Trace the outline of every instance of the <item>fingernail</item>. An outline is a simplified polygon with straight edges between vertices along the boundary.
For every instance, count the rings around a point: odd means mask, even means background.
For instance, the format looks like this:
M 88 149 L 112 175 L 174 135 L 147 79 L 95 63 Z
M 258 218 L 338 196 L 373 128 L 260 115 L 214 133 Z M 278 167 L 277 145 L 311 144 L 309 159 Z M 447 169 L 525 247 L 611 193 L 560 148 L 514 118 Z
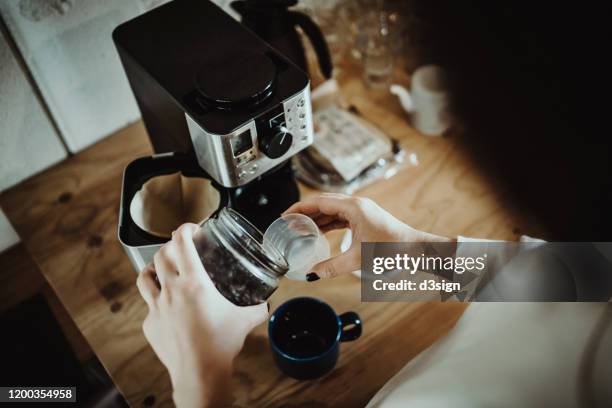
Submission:
M 311 282 L 319 280 L 321 278 L 315 273 L 313 272 L 306 275 L 306 277 L 308 282 Z

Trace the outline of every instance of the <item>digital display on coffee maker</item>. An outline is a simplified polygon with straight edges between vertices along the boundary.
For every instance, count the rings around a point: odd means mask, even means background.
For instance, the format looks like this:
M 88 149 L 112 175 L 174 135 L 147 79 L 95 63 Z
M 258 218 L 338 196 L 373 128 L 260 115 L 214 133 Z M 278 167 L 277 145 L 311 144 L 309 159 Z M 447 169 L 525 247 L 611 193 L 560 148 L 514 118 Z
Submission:
M 235 158 L 247 151 L 253 147 L 251 135 L 250 130 L 247 130 L 234 137 L 231 139 L 231 143 L 232 151 Z

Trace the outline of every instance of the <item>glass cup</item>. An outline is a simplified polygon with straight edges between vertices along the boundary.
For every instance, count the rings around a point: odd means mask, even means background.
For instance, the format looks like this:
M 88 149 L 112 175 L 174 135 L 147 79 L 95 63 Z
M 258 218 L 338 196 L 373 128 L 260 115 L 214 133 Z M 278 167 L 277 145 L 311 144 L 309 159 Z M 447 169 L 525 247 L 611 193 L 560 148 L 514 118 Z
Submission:
M 381 42 L 375 41 L 371 41 L 364 50 L 363 59 L 363 76 L 365 84 L 371 89 L 380 90 L 387 90 L 392 81 L 393 77 L 393 54 L 387 45 Z
M 263 242 L 264 248 L 271 248 L 279 252 L 287 261 L 289 269 L 285 276 L 294 280 L 306 281 L 306 276 L 315 264 L 330 257 L 330 250 L 328 242 L 315 223 L 310 217 L 300 214 L 288 214 L 279 218 L 272 223 L 265 232 L 263 236 Z

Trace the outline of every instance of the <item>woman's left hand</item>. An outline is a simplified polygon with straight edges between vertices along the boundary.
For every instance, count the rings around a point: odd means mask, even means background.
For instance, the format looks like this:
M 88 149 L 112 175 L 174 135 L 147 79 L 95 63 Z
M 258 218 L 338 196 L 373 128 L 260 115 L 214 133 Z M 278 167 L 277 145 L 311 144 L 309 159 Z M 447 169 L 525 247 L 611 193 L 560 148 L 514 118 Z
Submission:
M 138 289 L 149 307 L 149 313 L 143 324 L 144 334 L 159 358 L 169 371 L 174 390 L 174 399 L 177 406 L 193 406 L 224 405 L 231 394 L 228 389 L 232 368 L 232 361 L 241 349 L 248 333 L 267 318 L 267 304 L 245 307 L 239 307 L 227 300 L 216 288 L 202 265 L 193 242 L 193 234 L 200 228 L 194 224 L 185 224 L 173 233 L 173 238 L 155 254 L 154 261 L 143 270 L 137 280 Z

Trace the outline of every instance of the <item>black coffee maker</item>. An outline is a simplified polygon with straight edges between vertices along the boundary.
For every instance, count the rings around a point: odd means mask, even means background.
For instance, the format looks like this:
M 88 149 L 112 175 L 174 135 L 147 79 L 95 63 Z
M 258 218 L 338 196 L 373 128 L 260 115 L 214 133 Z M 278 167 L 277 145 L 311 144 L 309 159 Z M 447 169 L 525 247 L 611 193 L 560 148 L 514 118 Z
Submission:
M 298 0 L 238 0 L 231 3 L 232 8 L 240 14 L 243 24 L 249 28 L 265 41 L 275 48 L 301 68 L 307 73 L 307 65 L 304 48 L 300 40 L 296 27 L 301 28 L 312 44 L 317 56 L 321 72 L 325 78 L 330 78 L 333 69 L 328 46 L 319 28 L 307 15 L 288 8 L 297 5 Z
M 125 168 L 121 200 L 119 238 L 138 271 L 151 260 L 156 250 L 171 237 L 172 228 L 184 222 L 201 222 L 226 206 L 236 210 L 262 231 L 287 208 L 300 198 L 290 159 L 313 143 L 313 129 L 309 78 L 303 69 L 291 60 L 298 55 L 288 39 L 281 46 L 293 54 L 289 58 L 231 17 L 210 0 L 174 0 L 118 26 L 112 34 L 118 53 L 137 102 L 152 145 L 156 155 L 135 160 Z M 285 27 L 281 21 L 273 27 Z

